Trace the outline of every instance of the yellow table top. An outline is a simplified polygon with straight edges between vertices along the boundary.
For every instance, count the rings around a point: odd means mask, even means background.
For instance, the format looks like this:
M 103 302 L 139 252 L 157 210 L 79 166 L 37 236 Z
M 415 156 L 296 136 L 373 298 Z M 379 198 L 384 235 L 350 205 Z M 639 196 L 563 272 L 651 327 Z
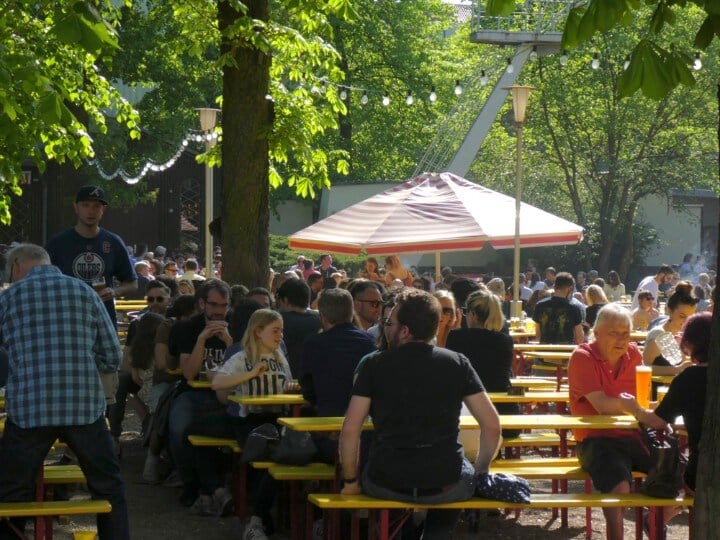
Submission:
M 572 351 L 524 351 L 523 356 L 527 359 L 542 359 L 549 362 L 567 362 L 572 354 Z
M 514 350 L 523 352 L 528 351 L 572 351 L 576 348 L 576 344 L 550 344 L 528 343 L 519 343 L 514 345 Z
M 228 400 L 245 405 L 270 406 L 303 405 L 307 403 L 301 394 L 274 394 L 276 395 L 256 396 L 252 396 L 232 395 L 228 396 Z
M 569 393 L 566 391 L 548 391 L 546 392 L 528 392 L 523 395 L 510 395 L 506 393 L 492 392 L 488 393 L 490 400 L 494 403 L 554 403 L 561 402 L 565 403 L 569 402 Z
M 534 389 L 547 388 L 557 388 L 557 380 L 555 377 L 551 378 L 546 378 L 529 376 L 527 377 L 517 377 L 509 379 L 512 387 L 521 387 Z
M 509 429 L 555 429 L 564 430 L 580 428 L 585 429 L 631 429 L 639 427 L 637 420 L 631 416 L 598 415 L 578 416 L 551 414 L 543 414 L 541 415 L 500 415 L 501 427 Z M 295 417 L 291 418 L 279 418 L 278 423 L 298 431 L 329 432 L 336 432 L 341 430 L 344 417 Z M 473 416 L 460 416 L 460 429 L 475 429 L 479 426 Z M 364 429 L 372 429 L 372 423 L 369 419 L 365 421 Z
M 652 382 L 668 385 L 672 382 L 675 377 L 674 375 L 652 375 L 651 378 Z
M 211 381 L 207 380 L 191 380 L 193 381 L 188 381 L 188 385 L 193 388 L 200 389 L 210 389 L 211 387 Z
M 647 337 L 647 331 L 635 331 L 631 332 L 630 337 L 631 341 L 644 341 Z

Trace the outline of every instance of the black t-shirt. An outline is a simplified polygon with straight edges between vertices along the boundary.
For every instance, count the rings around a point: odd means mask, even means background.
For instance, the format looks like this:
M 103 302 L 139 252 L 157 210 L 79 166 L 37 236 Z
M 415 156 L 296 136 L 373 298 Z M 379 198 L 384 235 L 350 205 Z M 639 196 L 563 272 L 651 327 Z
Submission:
M 184 354 L 191 354 L 194 348 L 200 333 L 204 330 L 206 323 L 205 315 L 202 313 L 192 317 L 186 321 L 181 321 L 174 326 L 171 332 L 169 349 L 173 355 L 177 350 L 177 356 Z M 216 337 L 212 337 L 205 342 L 205 351 L 201 370 L 214 368 L 222 365 L 226 346 L 225 342 Z
M 479 328 L 467 328 L 465 329 L 456 329 L 450 332 L 447 339 L 446 348 L 464 355 L 468 358 L 472 366 L 478 374 L 486 391 L 491 392 L 507 392 L 510 387 L 510 381 L 512 377 L 513 339 L 507 334 Z M 500 414 L 518 414 L 520 410 L 519 404 L 515 403 L 497 404 L 496 408 Z
M 705 402 L 707 383 L 707 366 L 694 365 L 687 368 L 673 379 L 667 394 L 655 410 L 656 414 L 667 422 L 674 422 L 677 416 L 683 416 L 688 435 L 689 458 L 685 478 L 689 486 L 694 488 L 697 468 L 699 445 L 702 432 L 702 426 L 705 409 Z
M 533 319 L 540 327 L 541 343 L 558 344 L 570 344 L 574 343 L 574 328 L 583 322 L 583 318 L 581 309 L 567 299 L 555 296 L 549 298 L 538 302 L 533 313 Z
M 352 394 L 371 398 L 371 414 L 375 428 L 368 466 L 368 473 L 373 482 L 390 489 L 435 488 L 451 485 L 459 480 L 463 456 L 462 444 L 458 443 L 459 421 L 461 406 L 464 397 L 484 391 L 482 383 L 466 357 L 454 352 L 422 343 L 412 342 L 367 358 L 359 372 Z
M 303 312 L 290 311 L 281 313 L 284 325 L 283 330 L 284 341 L 287 348 L 287 359 L 293 374 L 299 378 L 302 373 L 301 367 L 303 351 L 303 345 L 306 338 L 311 335 L 316 334 L 321 330 L 321 325 L 319 315 L 313 311 L 307 310 Z

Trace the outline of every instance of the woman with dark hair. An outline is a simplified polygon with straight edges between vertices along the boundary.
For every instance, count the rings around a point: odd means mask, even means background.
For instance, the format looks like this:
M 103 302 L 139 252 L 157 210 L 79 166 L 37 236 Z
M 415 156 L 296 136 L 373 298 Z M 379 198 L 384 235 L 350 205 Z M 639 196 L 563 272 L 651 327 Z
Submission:
M 673 364 L 662 353 L 660 348 L 664 335 L 669 334 L 674 339 L 681 329 L 686 319 L 695 313 L 698 299 L 692 295 L 693 286 L 689 282 L 681 281 L 675 286 L 675 290 L 668 300 L 666 308 L 668 317 L 665 322 L 654 327 L 648 332 L 643 353 L 643 363 L 652 367 L 653 375 L 675 375 L 687 367 L 689 363 L 684 361 L 678 365 Z
M 374 281 L 383 281 L 383 279 L 379 272 L 379 265 L 376 258 L 372 257 L 368 257 L 366 260 L 364 269 L 359 273 L 359 277 Z
M 625 286 L 620 280 L 619 273 L 612 269 L 607 276 L 607 280 L 603 288 L 605 294 L 609 302 L 621 301 L 622 297 L 626 295 Z
M 712 316 L 711 312 L 700 312 L 689 317 L 683 327 L 683 336 L 680 343 L 681 351 L 690 357 L 693 364 L 674 378 L 665 397 L 653 412 L 643 411 L 637 416 L 640 421 L 656 429 L 664 429 L 668 423 L 673 423 L 678 416 L 682 416 L 688 433 L 689 458 L 684 478 L 688 488 L 694 491 L 697 468 L 699 447 L 702 430 L 707 382 L 707 367 L 711 357 L 709 353 Z

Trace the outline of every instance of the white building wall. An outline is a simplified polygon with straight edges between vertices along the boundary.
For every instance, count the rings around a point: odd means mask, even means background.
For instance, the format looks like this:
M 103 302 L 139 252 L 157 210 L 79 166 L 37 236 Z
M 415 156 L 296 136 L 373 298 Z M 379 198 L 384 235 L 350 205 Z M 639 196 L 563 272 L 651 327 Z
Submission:
M 686 253 L 698 254 L 702 252 L 701 243 L 702 207 L 698 205 L 679 207 L 668 204 L 665 199 L 655 196 L 649 196 L 641 201 L 638 210 L 638 218 L 645 220 L 657 230 L 661 241 L 654 252 L 648 254 L 645 265 L 652 266 L 658 266 L 663 263 L 672 264 L 679 264 Z

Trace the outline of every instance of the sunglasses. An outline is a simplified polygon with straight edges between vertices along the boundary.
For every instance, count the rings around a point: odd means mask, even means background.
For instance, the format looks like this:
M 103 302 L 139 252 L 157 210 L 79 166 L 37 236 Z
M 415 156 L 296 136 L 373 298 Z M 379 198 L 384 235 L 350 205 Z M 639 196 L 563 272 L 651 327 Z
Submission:
M 382 301 L 372 300 L 358 300 L 359 302 L 366 303 L 370 304 L 373 308 L 377 308 L 381 306 L 382 305 Z
M 161 302 L 160 303 L 165 301 L 169 299 L 168 297 L 162 296 L 156 296 L 158 297 L 152 296 L 148 296 L 146 297 L 147 303 Z

